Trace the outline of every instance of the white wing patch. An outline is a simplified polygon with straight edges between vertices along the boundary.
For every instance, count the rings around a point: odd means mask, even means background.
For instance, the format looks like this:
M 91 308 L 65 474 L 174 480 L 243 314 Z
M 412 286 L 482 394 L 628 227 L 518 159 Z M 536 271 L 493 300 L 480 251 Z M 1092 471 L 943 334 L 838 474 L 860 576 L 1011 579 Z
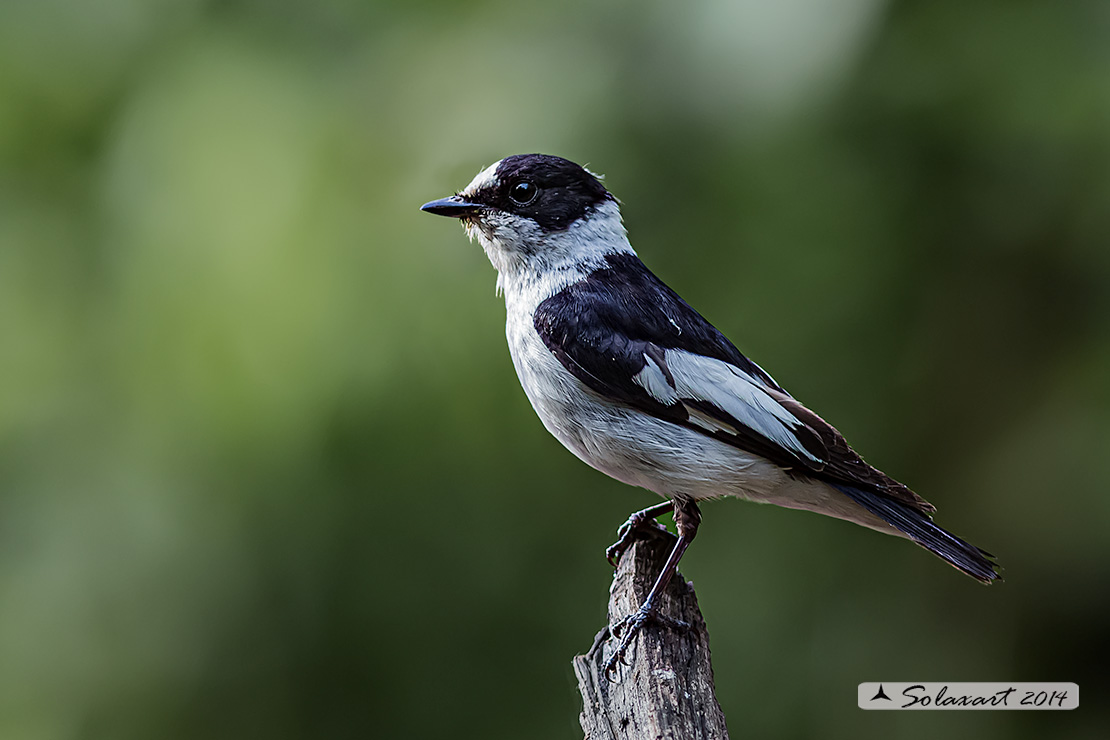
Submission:
M 637 384 L 644 388 L 651 396 L 668 405 L 678 400 L 675 390 L 669 383 L 665 374 L 656 362 L 649 355 L 643 355 L 646 363 L 644 368 L 631 379 Z
M 707 402 L 723 410 L 744 425 L 772 441 L 815 462 L 822 462 L 803 446 L 792 430 L 805 426 L 769 395 L 760 382 L 729 363 L 680 350 L 665 350 L 664 360 L 674 380 L 673 387 L 658 364 L 645 354 L 645 368 L 632 379 L 661 403 L 672 404 L 685 398 Z M 708 430 L 736 434 L 737 430 L 732 426 L 687 405 L 690 422 Z

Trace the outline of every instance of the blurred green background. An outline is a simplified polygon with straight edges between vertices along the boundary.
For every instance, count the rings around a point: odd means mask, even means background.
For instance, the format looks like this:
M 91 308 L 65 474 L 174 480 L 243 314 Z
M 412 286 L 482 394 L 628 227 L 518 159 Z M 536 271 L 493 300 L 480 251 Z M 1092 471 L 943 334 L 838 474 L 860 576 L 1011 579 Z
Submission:
M 580 738 L 571 662 L 602 625 L 610 572 L 602 552 L 627 514 L 657 499 L 592 472 L 548 437 L 526 402 L 509 362 L 492 268 L 454 223 L 418 212 L 420 204 L 463 187 L 480 168 L 510 153 L 561 154 L 607 174 L 642 258 L 795 395 L 836 424 L 865 456 L 939 505 L 939 522 L 999 555 L 1007 582 L 985 589 L 914 546 L 833 520 L 733 501 L 712 502 L 682 572 L 695 582 L 712 637 L 718 693 L 735 737 L 1105 738 L 1110 590 L 1110 6 L 1097 0 L 964 3 L 807 0 L 601 3 L 107 0 L 5 0 L 0 5 L 0 738 Z M 878 680 L 1077 681 L 1085 693 L 1078 712 L 868 713 L 855 708 L 856 683 Z

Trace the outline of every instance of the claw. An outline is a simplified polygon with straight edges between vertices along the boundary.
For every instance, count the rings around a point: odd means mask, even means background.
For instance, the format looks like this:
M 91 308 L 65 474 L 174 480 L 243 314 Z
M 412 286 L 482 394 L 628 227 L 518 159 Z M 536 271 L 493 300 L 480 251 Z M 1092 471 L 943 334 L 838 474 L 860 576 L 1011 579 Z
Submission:
M 607 548 L 605 553 L 607 560 L 612 567 L 617 567 L 617 562 L 623 553 L 623 550 L 619 548 L 616 543 Z
M 631 546 L 636 531 L 650 525 L 666 531 L 666 527 L 656 521 L 655 517 L 662 513 L 651 514 L 651 509 L 633 513 L 617 530 L 617 541 L 606 549 L 606 558 L 610 565 L 615 568 L 626 550 Z
M 618 664 L 631 665 L 625 658 L 628 650 L 631 646 L 636 636 L 645 625 L 653 621 L 676 630 L 686 630 L 691 627 L 687 622 L 659 614 L 655 608 L 645 605 L 632 614 L 625 617 L 609 627 L 610 635 L 618 640 L 617 648 L 610 656 L 605 665 L 605 673 L 607 677 L 616 673 Z

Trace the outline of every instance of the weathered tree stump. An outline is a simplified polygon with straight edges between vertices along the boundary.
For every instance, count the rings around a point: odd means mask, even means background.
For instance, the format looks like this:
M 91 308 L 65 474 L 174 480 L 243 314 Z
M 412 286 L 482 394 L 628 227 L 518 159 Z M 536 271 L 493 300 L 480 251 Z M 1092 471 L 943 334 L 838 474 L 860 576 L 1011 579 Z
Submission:
M 620 664 L 614 676 L 606 677 L 604 667 L 618 641 L 610 639 L 608 625 L 598 634 L 587 654 L 576 656 L 573 664 L 583 702 L 581 722 L 587 740 L 728 740 L 724 715 L 715 697 L 707 629 L 698 606 L 693 586 L 677 573 L 660 602 L 660 614 L 689 623 L 690 629 L 678 629 L 658 623 L 648 624 L 640 633 L 625 657 L 629 665 Z M 675 537 L 661 528 L 641 530 L 618 564 L 611 589 L 608 607 L 609 625 L 634 612 L 646 597 L 675 542 Z

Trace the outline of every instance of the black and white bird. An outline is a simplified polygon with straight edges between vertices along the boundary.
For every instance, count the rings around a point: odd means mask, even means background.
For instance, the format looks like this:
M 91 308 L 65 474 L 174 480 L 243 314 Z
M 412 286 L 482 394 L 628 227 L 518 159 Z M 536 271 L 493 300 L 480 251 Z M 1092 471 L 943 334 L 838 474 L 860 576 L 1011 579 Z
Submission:
M 657 600 L 696 533 L 700 517 L 697 501 L 728 496 L 825 514 L 912 540 L 985 584 L 999 577 L 989 554 L 932 523 L 933 506 L 905 486 L 863 461 L 835 428 L 797 401 L 643 264 L 628 241 L 617 201 L 591 172 L 570 161 L 554 156 L 530 154 L 507 157 L 482 171 L 459 194 L 423 205 L 422 211 L 461 219 L 469 238 L 478 240 L 498 273 L 497 284 L 506 301 L 508 346 L 521 386 L 547 430 L 580 459 L 617 480 L 653 491 L 669 500 L 632 515 L 619 531 L 620 539 L 607 553 L 613 561 L 628 545 L 634 530 L 673 508 L 679 539 L 643 607 L 612 630 L 622 640 L 608 667 L 620 659 L 636 632 L 656 615 Z

